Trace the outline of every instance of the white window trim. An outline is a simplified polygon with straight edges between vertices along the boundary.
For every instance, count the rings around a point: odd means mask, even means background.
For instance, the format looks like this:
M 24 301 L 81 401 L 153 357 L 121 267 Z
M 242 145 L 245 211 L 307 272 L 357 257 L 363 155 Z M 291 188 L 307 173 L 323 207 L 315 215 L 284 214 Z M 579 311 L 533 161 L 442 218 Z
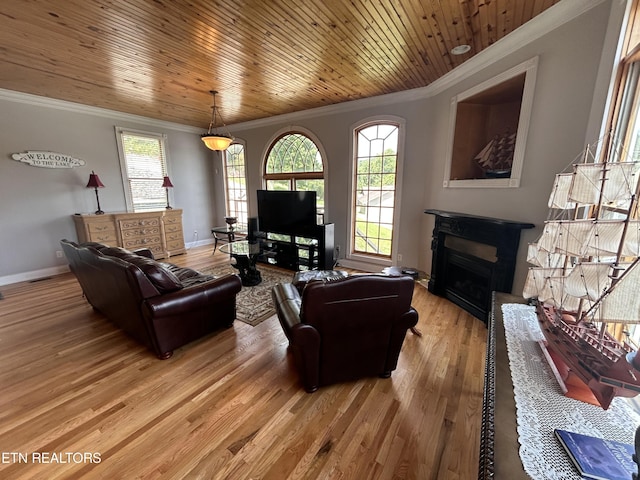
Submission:
M 245 184 L 247 197 L 246 201 L 247 205 L 247 223 L 251 214 L 250 215 L 251 210 L 250 191 L 248 187 L 248 181 L 247 174 L 248 170 L 247 163 L 247 146 L 245 141 L 241 139 L 236 138 L 232 143 L 242 145 L 244 152 L 244 168 Z M 226 152 L 221 156 L 222 168 L 222 174 L 224 186 L 225 211 L 225 215 L 230 214 L 227 210 L 227 206 L 229 205 L 228 190 L 227 180 L 226 173 Z
M 165 165 L 167 175 L 171 177 L 168 147 L 168 138 L 166 134 L 162 133 L 145 131 L 141 130 L 120 127 L 116 126 L 115 128 L 122 182 L 125 198 L 127 212 L 134 212 L 134 207 L 128 180 L 126 161 L 122 141 L 122 134 L 127 134 L 140 135 L 154 137 L 162 139 L 164 149 Z M 173 189 L 169 189 L 169 202 L 174 204 Z
M 378 115 L 361 120 L 351 126 L 351 140 L 349 148 L 350 158 L 349 172 L 350 176 L 350 202 L 347 221 L 348 229 L 346 242 L 345 259 L 340 261 L 341 265 L 351 268 L 356 268 L 368 271 L 374 271 L 380 267 L 385 267 L 393 265 L 395 260 L 398 256 L 399 245 L 401 240 L 400 221 L 402 190 L 406 122 L 404 118 L 391 115 Z M 394 237 L 390 259 L 385 259 L 361 253 L 352 253 L 353 247 L 354 227 L 353 222 L 355 197 L 356 193 L 354 186 L 355 176 L 354 162 L 355 158 L 355 147 L 357 140 L 356 131 L 377 123 L 392 123 L 398 125 L 398 140 L 396 184 L 393 223 Z
M 264 175 L 267 160 L 267 156 L 277 139 L 287 134 L 298 133 L 302 133 L 311 139 L 317 147 L 321 155 L 323 162 L 323 176 L 325 196 L 324 219 L 325 223 L 330 223 L 330 201 L 327 188 L 330 184 L 328 180 L 329 178 L 329 163 L 327 155 L 323 145 L 319 138 L 313 132 L 306 128 L 301 126 L 290 126 L 280 128 L 266 143 L 262 155 L 260 175 L 262 188 L 266 190 L 266 182 Z

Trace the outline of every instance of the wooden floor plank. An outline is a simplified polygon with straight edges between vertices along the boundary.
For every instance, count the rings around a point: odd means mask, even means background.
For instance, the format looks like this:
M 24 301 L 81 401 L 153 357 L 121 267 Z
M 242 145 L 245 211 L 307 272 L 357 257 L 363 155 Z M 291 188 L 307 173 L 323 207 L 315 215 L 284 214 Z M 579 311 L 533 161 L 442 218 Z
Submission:
M 325 387 L 310 395 L 303 390 L 287 342 L 275 315 L 254 328 L 241 322 L 176 350 L 172 358 L 162 361 L 120 331 L 87 304 L 75 277 L 69 273 L 37 281 L 4 286 L 0 303 L 0 452 L 5 452 L 0 463 L 0 479 L 60 478 L 225 479 L 470 479 L 477 475 L 486 336 L 485 325 L 443 298 L 432 296 L 423 285 L 416 284 L 413 304 L 420 314 L 421 337 L 408 333 L 397 366 L 390 379 L 371 378 Z M 207 247 L 191 248 L 187 254 L 170 258 L 172 263 L 201 269 L 228 262 L 228 257 Z M 38 462 L 37 452 L 99 456 L 101 461 Z

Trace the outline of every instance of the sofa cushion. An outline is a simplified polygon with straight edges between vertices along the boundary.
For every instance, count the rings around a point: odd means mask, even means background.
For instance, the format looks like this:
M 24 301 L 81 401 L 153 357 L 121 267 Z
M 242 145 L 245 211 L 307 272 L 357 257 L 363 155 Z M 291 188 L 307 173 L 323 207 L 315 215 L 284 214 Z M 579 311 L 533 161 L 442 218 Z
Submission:
M 141 269 L 158 290 L 159 292 L 164 293 L 172 292 L 184 288 L 177 276 L 165 268 L 157 262 L 148 258 L 139 256 L 131 253 L 128 257 L 121 258 L 124 260 L 135 265 Z
M 120 247 L 108 247 L 100 250 L 103 255 L 119 258 L 139 267 L 147 277 L 153 284 L 157 288 L 160 293 L 168 293 L 184 288 L 178 277 L 173 273 L 164 267 L 158 262 L 147 257 L 140 256 Z

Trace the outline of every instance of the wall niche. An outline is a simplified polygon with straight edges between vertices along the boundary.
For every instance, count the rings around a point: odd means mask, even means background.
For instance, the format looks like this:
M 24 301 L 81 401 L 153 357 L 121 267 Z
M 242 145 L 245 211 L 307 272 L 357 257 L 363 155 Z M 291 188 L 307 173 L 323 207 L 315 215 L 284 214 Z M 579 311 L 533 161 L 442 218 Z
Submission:
M 443 187 L 519 187 L 532 102 L 537 62 L 536 57 L 452 98 L 451 105 L 448 152 Z

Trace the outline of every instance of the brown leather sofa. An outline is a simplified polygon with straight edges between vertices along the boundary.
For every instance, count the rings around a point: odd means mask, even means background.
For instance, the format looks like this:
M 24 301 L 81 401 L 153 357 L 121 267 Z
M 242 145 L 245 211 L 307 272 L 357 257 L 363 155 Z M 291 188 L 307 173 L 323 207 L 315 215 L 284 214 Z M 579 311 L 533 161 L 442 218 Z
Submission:
M 350 276 L 340 279 L 311 281 L 305 286 L 301 296 L 296 287 L 290 283 L 277 284 L 272 290 L 272 296 L 282 328 L 289 340 L 289 345 L 306 391 L 313 392 L 321 386 L 369 376 L 388 378 L 396 367 L 407 330 L 417 324 L 419 314 L 411 305 L 414 283 L 411 277 L 367 274 Z
M 78 245 L 66 239 L 60 241 L 71 270 L 75 274 L 89 303 L 125 332 L 151 350 L 161 359 L 169 358 L 175 349 L 223 327 L 231 327 L 235 318 L 236 294 L 242 289 L 239 276 L 229 275 L 217 278 L 193 270 L 155 261 L 150 250 L 131 252 L 121 248 L 92 243 Z

